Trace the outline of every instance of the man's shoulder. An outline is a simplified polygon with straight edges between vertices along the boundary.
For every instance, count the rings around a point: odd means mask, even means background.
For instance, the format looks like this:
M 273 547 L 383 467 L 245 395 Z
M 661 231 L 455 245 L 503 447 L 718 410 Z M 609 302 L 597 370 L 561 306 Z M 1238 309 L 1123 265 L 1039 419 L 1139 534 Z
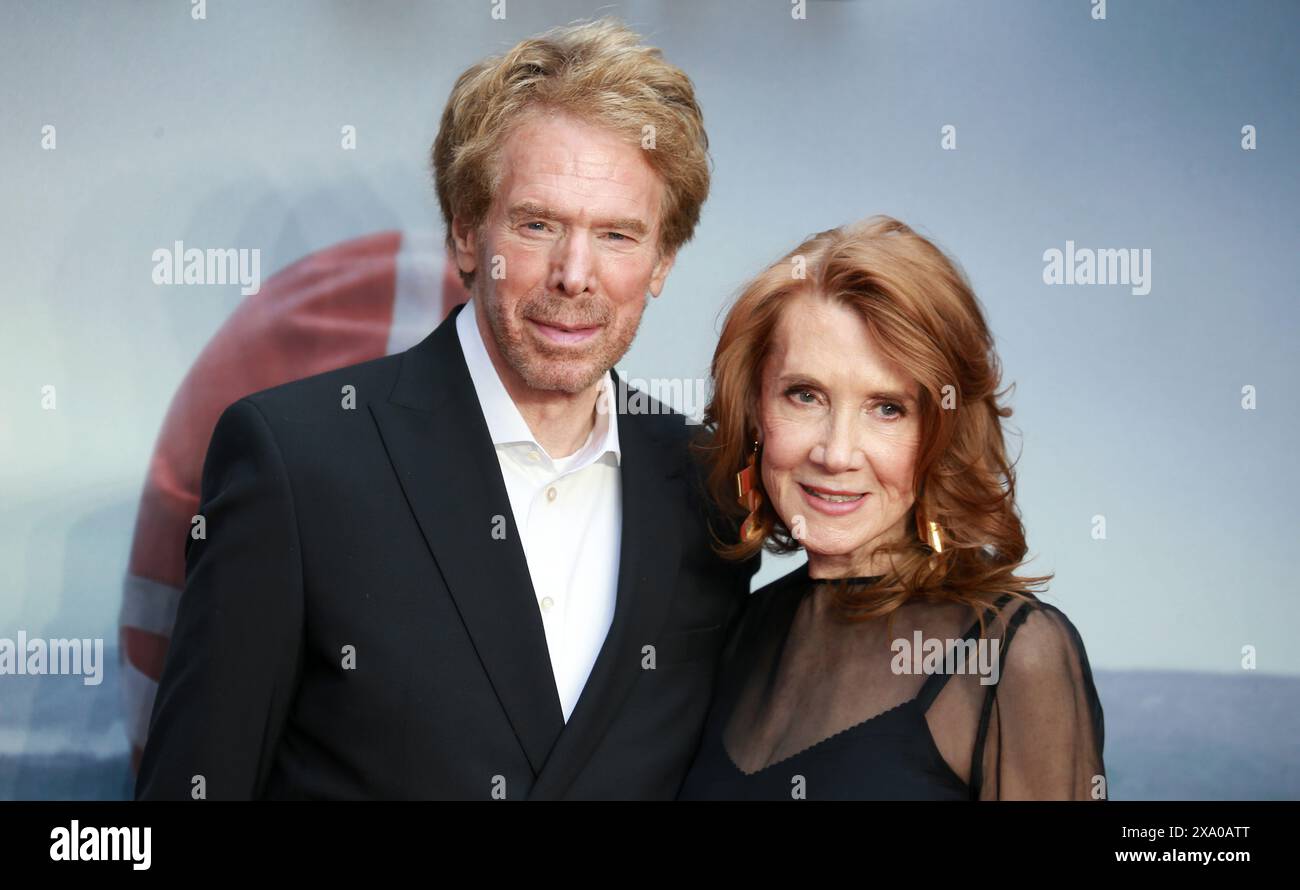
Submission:
M 792 570 L 764 584 L 751 592 L 749 596 L 750 610 L 769 608 L 776 602 L 790 596 L 800 597 L 807 590 L 808 582 L 807 563 L 805 562 Z
M 768 582 L 753 592 L 754 597 L 769 597 L 778 595 L 784 591 L 806 587 L 808 579 L 807 563 L 804 562 L 787 573 Z
M 648 395 L 643 391 L 628 387 L 618 391 L 619 404 L 616 409 L 621 429 L 631 432 L 649 442 L 681 472 L 695 479 L 697 486 L 702 486 L 707 470 L 704 460 L 706 449 L 702 447 L 709 439 L 709 432 L 693 418 Z
M 251 393 L 239 401 L 251 402 L 273 426 L 279 422 L 304 423 L 319 423 L 346 418 L 364 410 L 368 403 L 386 401 L 393 388 L 403 357 L 403 353 L 396 353 L 313 375 Z
M 701 425 L 698 419 L 675 409 L 646 390 L 633 385 L 627 379 L 616 376 L 615 395 L 618 401 L 615 410 L 630 423 L 634 423 L 667 446 L 684 450 L 690 443 L 707 440 L 708 432 Z

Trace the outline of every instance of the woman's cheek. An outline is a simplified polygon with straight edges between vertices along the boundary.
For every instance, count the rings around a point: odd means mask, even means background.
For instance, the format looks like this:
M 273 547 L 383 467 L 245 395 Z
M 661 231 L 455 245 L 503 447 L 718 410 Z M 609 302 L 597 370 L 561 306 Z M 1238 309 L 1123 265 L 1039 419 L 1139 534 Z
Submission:
M 764 425 L 759 465 L 762 490 L 779 512 L 782 505 L 780 496 L 782 483 L 788 472 L 784 459 L 784 440 L 777 426 L 769 422 Z
M 915 435 L 898 438 L 884 444 L 880 450 L 881 458 L 877 475 L 885 486 L 897 493 L 910 493 L 911 479 L 918 444 Z
M 809 422 L 791 418 L 778 410 L 770 413 L 764 429 L 763 454 L 774 466 L 787 469 L 795 467 L 802 463 L 811 448 L 811 440 L 815 435 L 815 428 Z

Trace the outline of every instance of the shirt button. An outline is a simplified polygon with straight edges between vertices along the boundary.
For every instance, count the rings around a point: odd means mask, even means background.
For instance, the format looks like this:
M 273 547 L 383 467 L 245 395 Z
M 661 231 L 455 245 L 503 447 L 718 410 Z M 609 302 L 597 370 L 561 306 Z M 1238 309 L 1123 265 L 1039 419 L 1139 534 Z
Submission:
M 556 498 L 558 493 L 556 487 L 552 486 L 547 489 L 547 500 L 553 502 Z
M 548 596 L 542 598 L 541 605 L 543 612 L 548 612 L 554 607 L 554 602 L 552 598 Z
M 540 456 L 536 450 L 530 450 L 527 455 L 528 460 L 535 462 L 539 460 Z

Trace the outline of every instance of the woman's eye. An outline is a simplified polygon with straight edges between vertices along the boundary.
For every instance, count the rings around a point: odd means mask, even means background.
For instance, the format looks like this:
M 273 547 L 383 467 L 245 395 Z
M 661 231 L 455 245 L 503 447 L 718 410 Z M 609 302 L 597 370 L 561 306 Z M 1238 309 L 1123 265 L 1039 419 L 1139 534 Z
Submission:
M 893 413 L 881 415 L 887 419 L 892 420 L 902 417 L 906 414 L 906 410 L 899 404 L 890 402 L 881 403 L 878 407 L 882 409 L 893 409 Z
M 793 387 L 787 391 L 787 395 L 793 397 L 796 402 L 803 404 L 814 404 L 816 401 L 816 394 L 812 391 L 803 387 Z

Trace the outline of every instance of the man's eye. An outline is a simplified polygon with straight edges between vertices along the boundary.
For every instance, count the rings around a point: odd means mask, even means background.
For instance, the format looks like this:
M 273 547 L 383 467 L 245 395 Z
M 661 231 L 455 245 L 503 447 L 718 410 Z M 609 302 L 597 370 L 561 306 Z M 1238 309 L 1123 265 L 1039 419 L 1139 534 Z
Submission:
M 532 221 L 524 224 L 531 231 L 544 231 L 548 228 L 546 222 L 536 221 Z
M 616 232 L 609 232 L 605 234 L 607 234 L 611 240 L 621 241 L 625 241 L 630 240 L 627 236 L 622 233 Z

